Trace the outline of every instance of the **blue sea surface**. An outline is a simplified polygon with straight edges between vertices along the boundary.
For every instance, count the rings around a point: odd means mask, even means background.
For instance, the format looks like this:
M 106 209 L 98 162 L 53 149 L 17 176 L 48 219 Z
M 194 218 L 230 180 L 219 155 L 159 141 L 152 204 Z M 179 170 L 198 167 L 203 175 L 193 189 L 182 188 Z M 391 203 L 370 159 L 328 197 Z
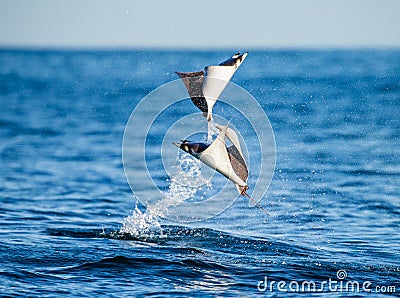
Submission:
M 268 116 L 275 134 L 276 146 L 276 169 L 268 192 L 260 203 L 270 215 L 249 207 L 245 198 L 238 199 L 229 209 L 214 218 L 194 223 L 175 223 L 160 219 L 161 229 L 152 234 L 134 235 L 119 233 L 124 219 L 131 215 L 136 205 L 144 213 L 146 209 L 135 200 L 124 175 L 122 159 L 122 143 L 125 126 L 132 111 L 142 98 L 161 85 L 176 79 L 175 71 L 201 70 L 205 65 L 222 62 L 234 52 L 228 51 L 60 51 L 2 49 L 0 53 L 0 290 L 1 296 L 106 296 L 115 297 L 138 296 L 238 297 L 258 295 L 283 296 L 282 290 L 297 292 L 301 295 L 376 297 L 383 292 L 400 293 L 400 50 L 279 50 L 251 52 L 231 81 L 251 92 Z M 344 288 L 347 281 L 360 283 L 360 293 Z M 314 282 L 319 293 L 302 286 L 303 281 Z M 329 288 L 330 278 L 335 283 Z

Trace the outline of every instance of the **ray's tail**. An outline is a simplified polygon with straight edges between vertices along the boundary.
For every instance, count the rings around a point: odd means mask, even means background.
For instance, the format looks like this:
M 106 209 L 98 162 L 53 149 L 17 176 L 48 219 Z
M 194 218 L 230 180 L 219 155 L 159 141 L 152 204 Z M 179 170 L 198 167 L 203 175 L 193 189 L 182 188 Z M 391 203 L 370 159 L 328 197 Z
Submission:
M 270 214 L 260 205 L 245 191 L 243 191 L 242 194 L 243 195 L 245 196 L 251 201 L 261 210 L 268 216 L 270 216 Z

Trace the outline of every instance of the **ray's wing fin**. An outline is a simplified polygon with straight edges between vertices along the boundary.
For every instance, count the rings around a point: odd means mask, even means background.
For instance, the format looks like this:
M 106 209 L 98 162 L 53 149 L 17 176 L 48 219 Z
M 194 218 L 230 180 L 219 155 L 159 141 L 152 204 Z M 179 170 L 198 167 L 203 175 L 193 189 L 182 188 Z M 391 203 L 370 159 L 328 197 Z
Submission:
M 190 97 L 192 101 L 202 112 L 207 113 L 208 109 L 206 100 L 203 93 L 204 71 L 200 71 L 196 72 L 175 72 L 181 78 L 185 85 L 188 91 Z
M 243 155 L 240 144 L 237 134 L 234 130 L 229 127 L 228 127 L 226 132 L 226 136 L 230 141 L 237 149 L 242 157 L 243 159 Z M 221 132 L 225 127 L 225 126 L 217 125 L 217 127 Z
M 217 128 L 221 131 L 225 130 L 225 136 L 231 141 L 232 145 L 227 148 L 228 155 L 233 169 L 236 175 L 245 182 L 247 182 L 248 174 L 248 169 L 244 158 L 242 153 L 240 143 L 237 134 L 234 130 L 229 127 L 225 126 L 217 125 Z
M 238 68 L 244 60 L 247 55 L 247 53 L 240 55 L 239 53 L 232 56 L 232 57 L 218 65 L 214 65 L 206 66 L 204 70 L 205 72 L 205 78 L 202 91 L 206 100 L 208 107 L 209 111 L 207 116 L 208 120 L 212 119 L 212 109 L 217 100 L 223 91 Z
M 245 182 L 247 182 L 248 176 L 248 169 L 245 161 L 243 157 L 235 145 L 231 145 L 231 146 L 227 148 L 228 154 L 232 167 L 233 171 L 235 172 L 237 176 Z

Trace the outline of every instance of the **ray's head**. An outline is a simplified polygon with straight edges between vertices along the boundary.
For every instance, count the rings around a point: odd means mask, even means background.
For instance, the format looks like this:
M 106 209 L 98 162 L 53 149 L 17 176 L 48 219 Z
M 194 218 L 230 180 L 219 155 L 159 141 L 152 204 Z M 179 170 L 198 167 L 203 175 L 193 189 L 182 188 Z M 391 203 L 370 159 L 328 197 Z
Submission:
M 176 146 L 182 150 L 194 156 L 196 156 L 202 152 L 209 147 L 209 144 L 192 142 L 188 140 L 182 140 L 181 143 L 172 143 Z
M 242 54 L 241 53 L 237 53 L 235 54 L 227 60 L 219 64 L 221 66 L 235 66 L 237 69 L 244 60 L 247 57 L 248 53 L 249 52 L 246 52 Z

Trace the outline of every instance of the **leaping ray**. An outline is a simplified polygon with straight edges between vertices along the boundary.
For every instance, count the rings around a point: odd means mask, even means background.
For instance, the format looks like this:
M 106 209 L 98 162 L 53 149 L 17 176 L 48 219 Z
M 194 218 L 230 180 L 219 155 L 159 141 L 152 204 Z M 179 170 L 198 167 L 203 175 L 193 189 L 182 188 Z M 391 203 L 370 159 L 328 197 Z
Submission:
M 184 140 L 180 143 L 173 143 L 174 145 L 198 159 L 208 166 L 217 171 L 233 182 L 238 190 L 239 194 L 245 196 L 254 203 L 268 215 L 265 209 L 258 205 L 256 201 L 249 196 L 247 192 L 248 188 L 247 182 L 248 176 L 248 169 L 240 147 L 240 144 L 236 132 L 228 127 L 228 125 L 224 126 L 217 125 L 220 132 L 215 140 L 211 144 L 205 143 L 200 143 Z M 233 143 L 230 147 L 226 147 L 226 137 Z
M 248 52 L 242 54 L 238 53 L 216 66 L 205 66 L 204 71 L 188 72 L 176 72 L 178 76 L 182 79 L 187 89 L 192 102 L 200 109 L 207 118 L 208 122 L 212 120 L 212 110 L 215 103 L 222 92 L 237 69 L 242 63 L 247 56 Z

